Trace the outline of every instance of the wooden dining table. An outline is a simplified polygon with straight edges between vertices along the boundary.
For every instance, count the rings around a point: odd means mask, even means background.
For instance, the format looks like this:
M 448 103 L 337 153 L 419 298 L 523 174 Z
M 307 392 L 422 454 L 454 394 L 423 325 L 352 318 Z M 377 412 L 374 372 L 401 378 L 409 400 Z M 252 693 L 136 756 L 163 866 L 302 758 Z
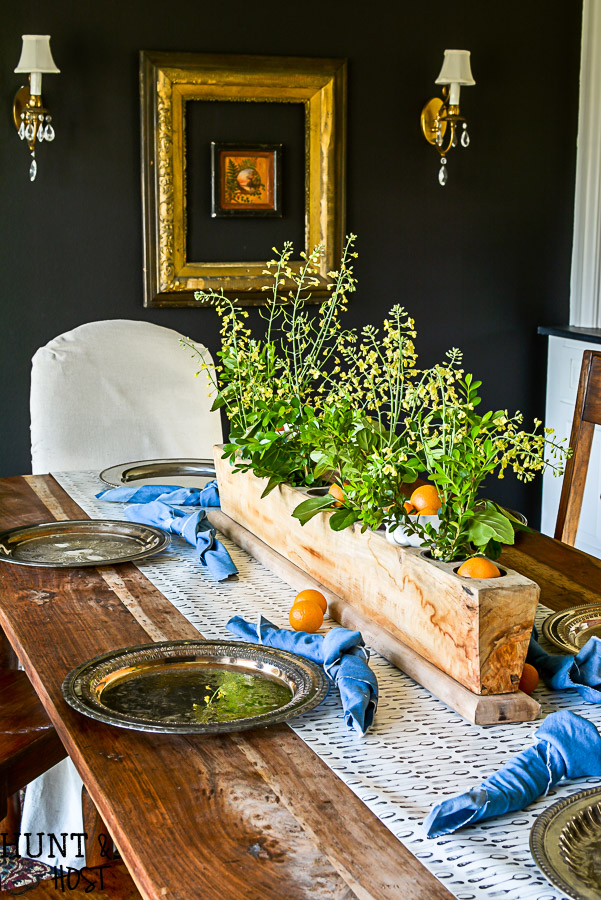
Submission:
M 160 640 L 199 639 L 199 632 L 131 562 L 112 567 L 60 569 L 21 566 L 3 562 L 0 566 L 0 626 L 41 700 L 57 732 L 81 776 L 142 896 L 151 900 L 227 900 L 241 898 L 298 898 L 439 900 L 453 896 L 334 773 L 287 725 L 223 735 L 182 735 L 147 733 L 115 728 L 79 714 L 64 701 L 61 686 L 66 674 L 81 662 L 115 648 Z M 538 533 L 522 533 L 515 547 L 505 549 L 501 562 L 539 582 L 542 602 L 554 610 L 601 599 L 601 561 Z M 0 530 L 54 520 L 88 518 L 51 475 L 0 479 Z

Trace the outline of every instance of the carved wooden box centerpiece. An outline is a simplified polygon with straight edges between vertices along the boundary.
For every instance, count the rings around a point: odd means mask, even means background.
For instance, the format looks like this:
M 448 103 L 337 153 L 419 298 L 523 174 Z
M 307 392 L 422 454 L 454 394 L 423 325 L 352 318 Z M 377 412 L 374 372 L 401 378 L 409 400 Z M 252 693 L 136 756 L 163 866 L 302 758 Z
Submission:
M 383 531 L 361 531 L 358 524 L 335 533 L 328 525 L 329 510 L 318 514 L 303 526 L 291 514 L 308 492 L 288 485 L 280 485 L 261 499 L 267 481 L 247 472 L 233 472 L 229 460 L 222 458 L 221 448 L 215 447 L 215 462 L 223 512 L 404 644 L 475 694 L 505 694 L 518 690 L 540 591 L 536 583 L 514 571 L 503 567 L 500 579 L 469 579 L 456 575 L 460 562 L 445 563 L 434 560 L 423 550 L 389 544 Z

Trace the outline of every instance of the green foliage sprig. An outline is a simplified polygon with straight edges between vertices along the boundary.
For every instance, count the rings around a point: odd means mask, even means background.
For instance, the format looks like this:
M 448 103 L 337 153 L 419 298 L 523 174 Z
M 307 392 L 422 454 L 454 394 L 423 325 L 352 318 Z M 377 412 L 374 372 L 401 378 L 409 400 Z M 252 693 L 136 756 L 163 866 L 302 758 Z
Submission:
M 330 272 L 329 297 L 316 309 L 308 309 L 312 290 L 322 284 L 317 277 L 323 248 L 319 245 L 308 256 L 302 252 L 301 266 L 291 265 L 292 243 L 286 243 L 264 270 L 271 282 L 264 287 L 270 294 L 262 317 L 266 323 L 264 337 L 255 339 L 245 322 L 249 313 L 238 308 L 221 293 L 196 292 L 195 297 L 200 303 L 214 305 L 221 318 L 222 343 L 215 377 L 207 360 L 201 359 L 201 370 L 206 370 L 212 379 L 216 394 L 212 409 L 224 407 L 230 422 L 230 435 L 224 451 L 238 470 L 251 470 L 260 477 L 268 477 L 267 493 L 280 483 L 313 485 L 316 477 L 310 447 L 304 438 L 308 426 L 326 402 L 332 362 L 336 350 L 347 338 L 340 325 L 340 316 L 347 308 L 348 296 L 355 288 L 352 264 L 354 235 L 349 235 L 338 271 Z M 185 342 L 195 353 L 199 350 L 190 342 Z
M 416 407 L 412 412 L 411 427 L 415 440 L 415 445 L 429 479 L 437 488 L 441 503 L 438 513 L 440 524 L 435 534 L 431 526 L 424 526 L 404 507 L 395 508 L 393 519 L 405 528 L 418 534 L 429 544 L 433 555 L 446 561 L 457 560 L 479 552 L 496 559 L 504 544 L 513 544 L 515 531 L 525 528 L 518 518 L 492 501 L 481 499 L 481 490 L 487 478 L 495 475 L 502 479 L 506 470 L 511 469 L 521 481 L 530 481 L 548 466 L 557 474 L 562 474 L 566 453 L 563 443 L 554 439 L 552 429 L 538 430 L 542 423 L 537 419 L 531 432 L 520 430 L 523 418 L 519 412 L 510 417 L 507 411 L 488 411 L 481 415 L 476 412 L 481 400 L 477 390 L 482 384 L 467 373 L 455 382 L 452 393 L 442 385 L 437 402 Z
M 478 413 L 480 382 L 462 370 L 462 353 L 454 347 L 442 362 L 422 371 L 417 364 L 415 323 L 401 306 L 394 306 L 380 329 L 365 325 L 360 334 L 342 327 L 341 316 L 356 285 L 352 266 L 355 236 L 348 236 L 338 271 L 330 272 L 329 297 L 317 310 L 308 309 L 312 289 L 317 287 L 321 246 L 303 258 L 300 266 L 292 264 L 292 244 L 286 243 L 264 271 L 270 282 L 263 287 L 270 295 L 262 316 L 266 324 L 262 338 L 254 338 L 246 322 L 248 315 L 220 293 L 196 292 L 198 302 L 215 306 L 221 318 L 222 344 L 215 376 L 206 360 L 201 359 L 201 370 L 208 370 L 216 393 L 212 409 L 225 408 L 231 426 L 224 452 L 238 471 L 250 470 L 267 480 L 264 496 L 284 481 L 300 487 L 336 483 L 342 488 L 342 501 L 327 493 L 304 500 L 292 513 L 303 524 L 326 510 L 334 531 L 359 523 L 363 529 L 400 526 L 419 537 L 436 558 L 451 561 L 480 552 L 496 558 L 503 544 L 513 543 L 515 531 L 523 526 L 511 513 L 481 496 L 486 480 L 509 469 L 526 482 L 547 467 L 561 475 L 566 456 L 565 446 L 536 420 L 532 431 L 521 430 L 522 416 L 504 411 Z M 412 513 L 406 503 L 409 486 L 424 474 L 437 489 L 440 500 L 437 528 Z

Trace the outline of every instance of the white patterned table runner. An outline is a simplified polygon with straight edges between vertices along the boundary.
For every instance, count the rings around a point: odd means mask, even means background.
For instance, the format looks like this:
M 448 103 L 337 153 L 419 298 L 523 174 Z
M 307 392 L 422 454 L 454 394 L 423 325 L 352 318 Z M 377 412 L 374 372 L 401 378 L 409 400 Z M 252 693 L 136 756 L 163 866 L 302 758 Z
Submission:
M 527 746 L 541 722 L 481 727 L 470 724 L 373 651 L 370 663 L 379 680 L 380 698 L 374 726 L 365 737 L 354 736 L 345 726 L 337 691 L 332 690 L 322 705 L 290 723 L 293 729 L 391 831 L 459 900 L 474 900 L 485 897 L 512 900 L 558 900 L 564 896 L 553 888 L 536 867 L 529 851 L 529 833 L 536 817 L 556 800 L 588 787 L 601 785 L 601 779 L 589 778 L 560 784 L 525 811 L 503 816 L 439 839 L 427 840 L 420 827 L 430 809 L 443 799 L 474 787 Z M 239 580 L 219 584 L 198 569 L 193 548 L 176 536 L 169 550 L 139 563 L 138 567 L 172 604 L 208 639 L 233 638 L 224 625 L 236 613 L 255 620 L 260 613 L 280 627 L 288 627 L 288 612 L 295 595 L 291 588 L 228 539 L 223 539 L 239 570 Z M 93 495 L 106 487 L 94 472 L 54 474 L 58 482 L 89 516 L 97 518 L 124 518 L 125 505 L 98 501 Z M 575 691 L 552 692 L 541 686 L 535 693 L 545 715 L 565 707 L 601 726 L 601 707 L 584 703 Z M 539 626 L 550 610 L 540 607 L 537 622 Z

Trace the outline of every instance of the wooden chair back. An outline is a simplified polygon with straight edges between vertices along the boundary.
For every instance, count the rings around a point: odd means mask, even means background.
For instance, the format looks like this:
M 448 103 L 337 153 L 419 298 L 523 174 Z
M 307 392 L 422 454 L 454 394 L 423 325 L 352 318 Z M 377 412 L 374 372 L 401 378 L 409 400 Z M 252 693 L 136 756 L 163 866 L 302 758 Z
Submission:
M 576 539 L 590 457 L 595 425 L 601 425 L 601 351 L 584 350 L 570 440 L 572 454 L 567 463 L 563 481 L 554 537 L 574 547 Z

